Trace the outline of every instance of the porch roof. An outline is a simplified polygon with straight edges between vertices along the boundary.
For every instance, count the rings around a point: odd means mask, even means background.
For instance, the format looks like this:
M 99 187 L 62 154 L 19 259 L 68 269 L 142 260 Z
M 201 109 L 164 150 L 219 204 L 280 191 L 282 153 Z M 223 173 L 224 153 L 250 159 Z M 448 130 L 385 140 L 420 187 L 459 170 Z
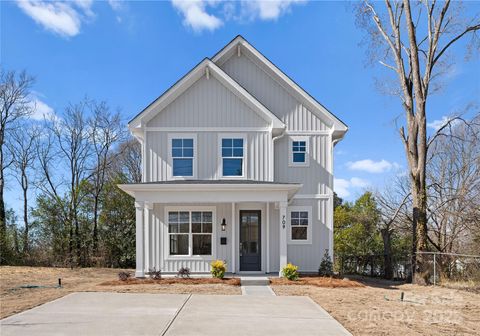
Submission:
M 185 203 L 210 202 L 216 203 L 227 202 L 276 202 L 289 201 L 302 186 L 302 184 L 297 183 L 265 181 L 243 180 L 174 180 L 172 181 L 166 181 L 146 182 L 130 184 L 118 184 L 119 188 L 131 195 L 138 201 L 142 201 L 162 203 L 174 203 L 181 202 Z

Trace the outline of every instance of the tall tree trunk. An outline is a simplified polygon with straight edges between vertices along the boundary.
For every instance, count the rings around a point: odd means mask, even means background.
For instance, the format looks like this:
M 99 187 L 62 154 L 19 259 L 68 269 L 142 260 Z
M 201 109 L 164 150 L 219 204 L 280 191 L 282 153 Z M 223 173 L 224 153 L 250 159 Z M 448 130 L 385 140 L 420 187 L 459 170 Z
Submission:
M 93 255 L 96 256 L 98 248 L 98 196 L 94 196 L 93 219 L 93 225 L 94 223 L 93 232 Z
M 7 240 L 7 230 L 6 215 L 4 199 L 4 174 L 3 159 L 4 161 L 3 152 L 3 132 L 0 132 L 0 265 L 4 265 L 7 261 L 5 257 L 8 251 Z
M 391 246 L 391 239 L 392 231 L 387 228 L 385 228 L 381 230 L 382 240 L 383 240 L 384 258 L 384 275 L 385 279 L 391 280 L 393 277 L 392 257 Z
M 25 255 L 29 255 L 29 233 L 28 212 L 28 182 L 27 177 L 24 170 L 22 173 L 22 177 L 23 203 L 23 214 L 24 226 L 23 247 L 23 251 Z

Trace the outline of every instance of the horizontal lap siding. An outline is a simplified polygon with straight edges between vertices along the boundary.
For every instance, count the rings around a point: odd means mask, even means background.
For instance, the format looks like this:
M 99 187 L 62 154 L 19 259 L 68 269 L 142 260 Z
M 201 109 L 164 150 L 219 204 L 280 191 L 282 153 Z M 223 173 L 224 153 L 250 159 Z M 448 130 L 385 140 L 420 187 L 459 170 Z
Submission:
M 265 120 L 256 112 L 252 110 L 238 97 L 213 77 L 207 80 L 205 76 L 200 79 L 160 112 L 151 120 L 147 124 L 148 127 L 268 127 L 269 123 Z
M 263 70 L 261 66 L 247 56 L 243 55 L 239 57 L 234 55 L 221 65 L 222 69 L 233 78 L 286 124 L 288 130 L 301 131 L 325 131 L 329 129 L 328 125 L 316 115 L 310 111 L 308 107 L 295 97 L 268 74 Z
M 247 146 L 246 150 L 247 158 L 246 167 L 248 179 L 267 181 L 271 180 L 269 160 L 272 140 L 269 132 L 241 132 L 247 135 Z M 147 131 L 146 151 L 147 155 L 145 164 L 147 165 L 146 182 L 157 181 L 164 181 L 169 179 L 171 168 L 168 161 L 168 132 L 160 131 Z M 199 132 L 195 133 L 191 132 L 197 136 L 197 178 L 207 180 L 220 178 L 219 155 L 219 134 L 227 134 L 230 132 Z M 189 134 L 189 132 L 180 132 Z

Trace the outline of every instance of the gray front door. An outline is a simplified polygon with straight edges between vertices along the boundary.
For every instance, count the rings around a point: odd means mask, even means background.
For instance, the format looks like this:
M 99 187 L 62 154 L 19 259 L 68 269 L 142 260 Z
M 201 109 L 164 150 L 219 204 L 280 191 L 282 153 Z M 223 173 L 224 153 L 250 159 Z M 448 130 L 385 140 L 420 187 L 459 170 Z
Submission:
M 240 271 L 261 271 L 261 210 L 240 210 Z

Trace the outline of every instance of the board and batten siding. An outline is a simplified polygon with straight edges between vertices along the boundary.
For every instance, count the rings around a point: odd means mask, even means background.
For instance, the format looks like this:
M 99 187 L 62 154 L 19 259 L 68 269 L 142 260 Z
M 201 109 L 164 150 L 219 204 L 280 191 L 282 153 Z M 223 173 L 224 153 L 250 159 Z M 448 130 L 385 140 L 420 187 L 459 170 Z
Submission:
M 270 169 L 269 153 L 271 149 L 272 140 L 270 131 L 259 131 L 241 132 L 231 133 L 236 134 L 240 133 L 245 134 L 247 142 L 246 147 L 246 167 L 247 179 L 266 181 L 272 180 Z M 171 168 L 168 157 L 168 133 L 174 134 L 176 132 L 156 131 L 147 131 L 146 152 L 146 157 L 144 161 L 146 165 L 146 182 L 163 181 L 169 180 L 171 176 Z M 209 180 L 222 178 L 219 163 L 219 135 L 227 135 L 231 132 L 210 132 L 178 132 L 185 135 L 191 134 L 196 136 L 197 140 L 196 149 L 197 179 L 202 179 Z
M 148 258 L 149 264 L 145 266 L 147 270 L 151 268 L 161 269 L 164 272 L 171 272 L 175 273 L 182 267 L 188 267 L 195 272 L 210 272 L 210 264 L 213 259 L 217 259 L 226 260 L 230 265 L 231 255 L 231 225 L 227 225 L 226 231 L 221 231 L 221 227 L 219 224 L 222 218 L 231 218 L 231 204 L 220 204 L 155 204 L 151 216 L 148 229 L 150 233 L 149 240 Z M 210 258 L 199 260 L 188 258 L 169 258 L 166 254 L 168 247 L 168 225 L 165 221 L 166 216 L 165 207 L 180 207 L 184 207 L 188 211 L 189 207 L 204 206 L 215 208 L 215 216 L 213 226 L 215 233 L 215 237 L 212 245 L 215 244 L 215 255 Z M 228 245 L 220 245 L 220 237 L 227 237 Z
M 171 103 L 161 111 L 151 120 L 147 123 L 146 127 L 257 127 L 268 127 L 270 123 L 265 120 L 257 113 L 249 108 L 243 101 L 211 75 L 208 80 L 204 75 Z
M 331 148 L 330 150 L 331 143 L 329 135 L 314 135 L 308 136 L 309 146 L 309 166 L 305 167 L 295 167 L 289 166 L 289 144 L 290 136 L 286 135 L 275 142 L 274 168 L 274 176 L 276 181 L 299 183 L 304 184 L 298 194 L 307 194 L 311 195 L 318 194 L 324 195 L 333 193 L 332 187 L 333 185 L 333 175 L 331 169 Z
M 312 236 L 311 244 L 297 244 L 289 243 L 287 246 L 287 251 L 288 261 L 299 266 L 299 270 L 305 272 L 317 272 L 325 250 L 330 248 L 330 244 L 329 241 L 332 233 L 328 223 L 328 215 L 331 211 L 329 208 L 330 200 L 326 198 L 325 199 L 309 200 L 295 200 L 289 206 L 312 206 L 311 220 L 310 223 L 312 226 L 311 232 Z
M 307 106 L 294 96 L 267 73 L 264 71 L 263 66 L 246 55 L 242 54 L 241 56 L 233 55 L 224 63 L 220 65 L 222 69 L 287 125 L 287 129 L 293 131 L 328 131 L 329 127 L 327 123 L 309 110 Z

